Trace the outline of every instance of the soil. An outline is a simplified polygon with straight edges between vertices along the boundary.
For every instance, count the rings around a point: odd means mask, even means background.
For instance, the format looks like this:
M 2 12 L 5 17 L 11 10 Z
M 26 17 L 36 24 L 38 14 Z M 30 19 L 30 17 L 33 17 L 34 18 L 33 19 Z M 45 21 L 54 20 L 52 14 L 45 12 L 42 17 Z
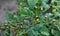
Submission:
M 17 1 L 15 0 L 0 0 L 0 25 L 2 22 L 3 24 L 5 20 L 4 16 L 7 11 L 10 11 L 12 13 L 16 12 L 17 8 Z

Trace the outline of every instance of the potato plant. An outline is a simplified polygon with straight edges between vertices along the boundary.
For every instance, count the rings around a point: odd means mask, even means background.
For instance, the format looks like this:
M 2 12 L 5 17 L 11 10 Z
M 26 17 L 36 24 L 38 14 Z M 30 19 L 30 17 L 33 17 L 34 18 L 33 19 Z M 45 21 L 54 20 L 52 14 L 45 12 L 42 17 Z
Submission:
M 18 8 L 16 12 L 17 13 L 10 14 L 12 13 L 6 13 L 6 17 L 5 15 L 6 19 L 6 20 L 3 26 L 3 24 L 0 25 L 0 31 L 2 34 L 2 36 L 60 36 L 60 0 L 17 0 Z

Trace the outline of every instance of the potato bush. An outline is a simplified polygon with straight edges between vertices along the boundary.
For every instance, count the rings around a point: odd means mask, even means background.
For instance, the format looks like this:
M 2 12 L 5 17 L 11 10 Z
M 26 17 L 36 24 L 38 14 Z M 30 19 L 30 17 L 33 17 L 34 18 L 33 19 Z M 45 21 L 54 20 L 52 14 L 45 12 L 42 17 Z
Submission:
M 5 17 L 6 17 L 6 23 L 4 25 L 0 25 L 0 31 L 2 34 L 2 36 L 60 36 L 60 0 L 17 0 L 18 8 L 16 12 L 17 13 L 11 14 L 12 13 L 7 13 Z M 4 31 L 4 32 L 3 33 L 3 31 Z

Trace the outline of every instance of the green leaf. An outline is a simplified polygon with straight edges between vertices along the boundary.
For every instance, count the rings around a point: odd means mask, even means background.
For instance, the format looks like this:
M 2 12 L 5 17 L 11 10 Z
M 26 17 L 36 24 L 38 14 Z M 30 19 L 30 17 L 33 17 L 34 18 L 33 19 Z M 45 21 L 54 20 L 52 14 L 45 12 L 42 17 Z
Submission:
M 29 25 L 29 20 L 24 20 L 24 24 L 27 25 Z
M 32 30 L 32 32 L 34 36 L 38 36 L 39 34 L 39 32 L 37 31 Z
M 60 36 L 60 31 L 52 29 L 51 28 L 51 33 L 55 36 Z
M 48 2 L 48 0 L 40 0 L 43 2 Z
M 55 25 L 60 31 L 60 23 L 59 23 Z
M 10 36 L 14 35 L 12 34 L 14 33 L 10 32 Z
M 28 4 L 31 9 L 35 6 L 38 1 L 39 0 L 27 0 Z
M 51 17 L 54 15 L 51 13 L 47 13 L 46 16 Z
M 41 24 L 36 24 L 34 28 L 34 30 L 38 30 L 36 31 L 40 30 L 40 28 L 44 26 L 44 23 L 39 23 Z
M 32 11 L 28 8 L 30 7 L 24 7 L 24 12 L 21 12 L 21 14 L 26 15 L 30 17 L 32 17 L 33 16 Z
M 58 12 L 56 12 L 55 16 L 58 17 L 60 17 L 60 13 Z
M 33 36 L 32 30 L 31 29 L 28 33 L 28 36 Z
M 50 35 L 49 32 L 48 27 L 47 29 L 44 25 L 40 30 L 41 34 L 48 36 Z
M 56 2 L 58 0 L 53 0 L 50 2 Z
M 50 8 L 50 5 L 49 5 L 44 2 L 43 3 L 42 1 L 41 6 L 44 7 L 44 11 L 42 12 L 44 12 Z

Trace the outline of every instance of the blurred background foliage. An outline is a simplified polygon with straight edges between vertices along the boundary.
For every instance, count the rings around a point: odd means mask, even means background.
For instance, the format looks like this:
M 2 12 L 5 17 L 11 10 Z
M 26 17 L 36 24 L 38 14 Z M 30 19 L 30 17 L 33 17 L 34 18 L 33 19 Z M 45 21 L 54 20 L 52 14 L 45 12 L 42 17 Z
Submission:
M 2 34 L 2 36 L 60 36 L 60 0 L 17 0 L 18 8 L 16 12 L 17 13 L 10 14 L 12 13 L 6 13 L 6 17 L 5 15 L 6 19 L 4 26 L 2 23 L 0 26 L 0 31 Z

